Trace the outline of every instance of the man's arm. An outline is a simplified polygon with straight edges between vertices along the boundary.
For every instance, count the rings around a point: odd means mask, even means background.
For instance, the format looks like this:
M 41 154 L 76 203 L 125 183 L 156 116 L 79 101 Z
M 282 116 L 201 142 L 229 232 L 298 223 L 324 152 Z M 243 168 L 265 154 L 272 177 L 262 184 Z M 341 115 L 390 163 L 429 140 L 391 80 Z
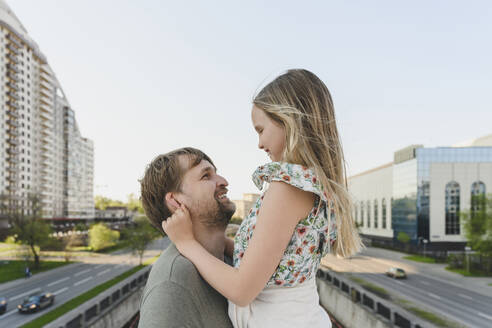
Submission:
M 165 281 L 152 288 L 143 298 L 140 310 L 139 328 L 183 327 L 192 328 L 196 328 L 203 327 L 201 320 L 200 314 L 188 290 L 173 282 L 169 281 Z

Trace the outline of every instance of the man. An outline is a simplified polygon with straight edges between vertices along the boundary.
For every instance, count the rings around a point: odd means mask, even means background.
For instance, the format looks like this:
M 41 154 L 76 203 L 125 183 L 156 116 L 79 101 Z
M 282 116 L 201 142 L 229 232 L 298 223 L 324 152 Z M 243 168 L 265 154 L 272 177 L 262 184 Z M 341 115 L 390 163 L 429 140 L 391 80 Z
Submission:
M 154 227 L 164 234 L 161 223 L 183 204 L 189 209 L 193 223 L 194 237 L 212 254 L 223 261 L 226 244 L 225 231 L 227 225 L 235 210 L 235 204 L 226 197 L 228 182 L 216 172 L 216 168 L 210 158 L 199 150 L 192 148 L 182 148 L 155 158 L 147 168 L 141 183 L 141 200 L 147 216 Z M 153 265 L 145 288 L 140 307 L 140 328 L 163 327 L 232 327 L 227 312 L 227 300 L 203 280 L 192 263 L 180 254 L 172 243 Z

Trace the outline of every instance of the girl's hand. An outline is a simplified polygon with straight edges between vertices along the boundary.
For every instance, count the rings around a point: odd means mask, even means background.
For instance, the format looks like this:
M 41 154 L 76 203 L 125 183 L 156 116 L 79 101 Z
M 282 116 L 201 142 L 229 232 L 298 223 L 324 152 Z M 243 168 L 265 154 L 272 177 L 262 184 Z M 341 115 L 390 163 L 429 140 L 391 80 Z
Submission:
M 192 228 L 192 223 L 188 209 L 181 203 L 180 207 L 173 213 L 173 215 L 166 220 L 162 222 L 162 227 L 167 235 L 176 246 L 181 253 L 185 245 L 189 243 L 195 241 Z

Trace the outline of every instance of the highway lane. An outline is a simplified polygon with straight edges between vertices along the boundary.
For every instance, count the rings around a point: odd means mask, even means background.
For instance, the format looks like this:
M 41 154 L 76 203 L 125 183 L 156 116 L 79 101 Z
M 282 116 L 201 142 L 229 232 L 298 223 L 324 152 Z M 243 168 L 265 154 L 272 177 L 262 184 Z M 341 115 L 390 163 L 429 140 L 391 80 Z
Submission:
M 492 298 L 462 287 L 457 286 L 449 282 L 440 280 L 428 275 L 421 274 L 403 263 L 400 266 L 408 270 L 408 280 L 396 280 L 385 276 L 385 272 L 389 266 L 383 261 L 365 256 L 357 256 L 350 260 L 344 260 L 330 257 L 324 262 L 333 269 L 340 272 L 348 272 L 374 284 L 381 286 L 394 295 L 411 301 L 420 308 L 442 315 L 460 323 L 468 327 L 490 327 L 490 323 L 492 319 Z
M 21 285 L 5 289 L 0 289 L 0 295 L 5 296 L 8 300 L 8 305 L 7 312 L 0 316 L 0 327 L 17 327 L 38 317 L 60 305 L 100 284 L 113 278 L 128 270 L 138 264 L 138 260 L 127 252 L 119 251 L 115 255 L 109 256 L 107 260 L 115 263 L 83 263 L 72 265 L 55 270 L 51 274 L 38 279 L 34 276 L 29 279 L 25 279 Z M 41 290 L 47 292 L 51 292 L 56 295 L 54 306 L 49 307 L 33 314 L 20 314 L 17 310 L 17 305 L 21 303 L 24 297 Z M 168 238 L 158 240 L 149 247 L 148 250 L 160 251 L 166 248 L 169 243 Z M 152 256 L 157 253 L 153 251 Z

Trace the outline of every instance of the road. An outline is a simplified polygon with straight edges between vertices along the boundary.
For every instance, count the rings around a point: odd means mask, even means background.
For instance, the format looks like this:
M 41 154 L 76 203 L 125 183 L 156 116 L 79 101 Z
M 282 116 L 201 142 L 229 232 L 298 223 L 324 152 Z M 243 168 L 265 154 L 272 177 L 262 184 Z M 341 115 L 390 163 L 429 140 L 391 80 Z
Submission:
M 408 261 L 403 262 L 376 257 L 373 250 L 369 249 L 350 259 L 339 259 L 333 256 L 326 257 L 323 261 L 324 265 L 338 272 L 349 273 L 382 287 L 392 294 L 403 299 L 409 300 L 422 309 L 447 317 L 468 327 L 490 328 L 492 320 L 492 297 L 458 285 L 450 280 L 445 281 L 441 278 L 422 272 L 417 265 L 408 264 Z M 387 277 L 384 273 L 390 266 L 397 266 L 405 269 L 408 275 L 408 280 L 397 280 Z
M 0 316 L 0 327 L 18 327 L 24 324 L 98 285 L 115 277 L 138 264 L 138 259 L 126 250 L 113 253 L 103 258 L 97 258 L 96 260 L 103 263 L 78 263 L 65 266 L 51 271 L 51 274 L 35 276 L 29 279 L 25 279 L 22 284 L 8 288 L 3 288 L 0 284 L 0 295 L 8 298 L 8 305 L 7 312 Z M 50 292 L 55 294 L 55 305 L 32 314 L 19 314 L 16 306 L 21 303 L 24 297 L 42 290 L 46 292 Z M 162 238 L 152 243 L 147 249 L 145 258 L 153 257 L 168 246 L 169 242 L 168 238 Z

